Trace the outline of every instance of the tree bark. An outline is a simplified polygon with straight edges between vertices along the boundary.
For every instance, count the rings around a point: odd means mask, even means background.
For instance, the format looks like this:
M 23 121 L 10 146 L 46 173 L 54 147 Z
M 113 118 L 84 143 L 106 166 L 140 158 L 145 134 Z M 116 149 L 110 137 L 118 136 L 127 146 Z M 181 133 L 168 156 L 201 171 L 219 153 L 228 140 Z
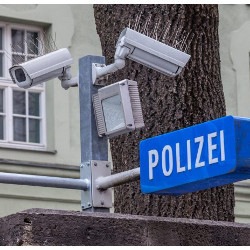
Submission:
M 220 73 L 220 65 L 218 31 L 218 7 L 214 5 L 95 5 L 94 9 L 97 31 L 100 37 L 103 52 L 107 64 L 113 63 L 115 50 L 115 45 L 122 30 L 130 24 L 134 22 L 141 12 L 139 24 L 142 28 L 150 14 L 152 15 L 148 30 L 154 37 L 153 30 L 159 20 L 159 26 L 157 30 L 158 38 L 170 21 L 170 27 L 167 44 L 173 45 L 175 40 L 181 41 L 185 40 L 185 34 L 190 33 L 185 43 L 189 47 L 187 53 L 191 54 L 191 58 L 181 74 L 173 79 L 130 60 L 126 60 L 126 67 L 110 76 L 109 83 L 113 83 L 126 78 L 137 81 L 141 100 L 145 126 L 142 130 L 123 135 L 111 140 L 111 149 L 114 168 L 114 172 L 119 172 L 139 167 L 139 141 L 145 139 L 221 117 L 226 115 L 225 108 L 225 103 Z M 232 221 L 234 220 L 234 193 L 233 184 L 188 194 L 177 197 L 141 194 L 139 181 L 129 184 L 125 184 L 115 188 L 115 212 L 120 213 L 176 217 L 181 217 L 202 219 Z

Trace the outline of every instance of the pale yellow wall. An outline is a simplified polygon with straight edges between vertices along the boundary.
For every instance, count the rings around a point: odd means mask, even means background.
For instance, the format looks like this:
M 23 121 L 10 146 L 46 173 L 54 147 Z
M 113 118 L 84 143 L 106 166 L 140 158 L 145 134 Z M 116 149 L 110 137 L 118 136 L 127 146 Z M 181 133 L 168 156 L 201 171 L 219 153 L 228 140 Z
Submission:
M 0 148 L 0 159 L 6 159 L 22 161 L 37 162 L 61 165 L 76 166 L 74 171 L 64 169 L 30 166 L 10 165 L 0 163 L 0 171 L 65 177 L 79 178 L 80 152 L 79 102 L 78 97 L 78 88 L 73 88 L 66 91 L 61 88 L 59 80 L 56 79 L 46 84 L 47 126 L 47 132 L 48 150 L 51 151 L 57 150 L 56 154 L 49 153 L 44 152 L 24 151 Z M 91 54 L 96 55 L 101 55 L 101 50 L 99 38 L 96 33 L 92 5 L 0 5 L 0 20 L 5 21 L 10 21 L 43 26 L 50 30 L 52 35 L 56 34 L 56 43 L 58 48 L 68 47 L 74 60 L 72 67 L 72 74 L 76 76 L 78 69 L 78 58 Z M 35 187 L 0 184 L 0 216 L 6 215 L 12 213 L 28 208 L 36 207 L 75 210 L 80 210 L 80 191 L 51 188 Z
M 250 76 L 249 65 L 250 55 L 249 57 L 250 49 L 250 5 L 219 5 L 219 13 L 220 17 L 219 30 L 221 64 L 222 80 L 223 84 L 227 110 L 227 114 L 246 117 L 250 117 Z M 250 223 L 250 181 L 246 179 L 246 181 L 235 183 L 235 222 Z

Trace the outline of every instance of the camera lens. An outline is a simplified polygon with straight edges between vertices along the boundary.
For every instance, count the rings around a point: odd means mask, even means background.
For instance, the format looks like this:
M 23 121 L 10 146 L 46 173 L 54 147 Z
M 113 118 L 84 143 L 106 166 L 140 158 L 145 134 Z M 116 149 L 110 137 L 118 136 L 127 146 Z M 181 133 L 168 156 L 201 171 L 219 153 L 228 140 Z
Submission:
M 15 70 L 15 76 L 18 82 L 22 82 L 26 80 L 26 77 L 24 72 L 23 69 L 19 68 Z

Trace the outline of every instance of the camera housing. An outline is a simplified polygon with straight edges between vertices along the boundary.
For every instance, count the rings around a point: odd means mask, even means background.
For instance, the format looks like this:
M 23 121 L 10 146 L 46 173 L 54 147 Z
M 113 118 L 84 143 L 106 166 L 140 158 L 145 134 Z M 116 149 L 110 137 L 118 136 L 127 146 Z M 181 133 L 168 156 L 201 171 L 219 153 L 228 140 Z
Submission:
M 20 87 L 26 89 L 44 82 L 57 77 L 62 78 L 65 73 L 70 66 L 73 62 L 70 52 L 65 48 L 63 48 L 42 56 L 36 58 L 18 65 L 12 66 L 9 70 L 10 75 L 14 83 L 15 83 Z
M 114 55 L 115 62 L 110 65 L 92 65 L 92 80 L 95 85 L 97 80 L 108 74 L 112 73 L 125 66 L 125 59 L 128 58 L 164 74 L 171 77 L 174 77 L 180 73 L 190 58 L 190 55 L 186 53 L 167 45 L 147 36 L 129 28 L 125 28 L 121 33 L 117 42 L 115 56 Z
M 118 51 L 117 56 L 119 58 L 123 58 L 123 49 L 130 49 L 126 56 L 128 58 L 164 74 L 170 76 L 175 76 L 179 74 L 190 58 L 190 55 L 158 41 L 145 35 L 131 29 L 125 28 L 122 32 L 117 42 L 116 47 Z

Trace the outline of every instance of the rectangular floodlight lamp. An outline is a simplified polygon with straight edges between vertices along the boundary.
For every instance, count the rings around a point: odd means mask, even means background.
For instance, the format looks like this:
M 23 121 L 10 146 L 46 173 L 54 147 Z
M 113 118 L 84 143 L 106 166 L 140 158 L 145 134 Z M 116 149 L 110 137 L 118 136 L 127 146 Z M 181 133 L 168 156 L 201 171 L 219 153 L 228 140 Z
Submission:
M 93 95 L 93 105 L 96 119 L 96 123 L 99 137 L 102 137 L 106 135 L 110 138 L 119 135 L 144 127 L 144 124 L 141 106 L 138 89 L 137 82 L 130 80 L 126 79 L 100 89 L 99 89 L 97 94 Z

